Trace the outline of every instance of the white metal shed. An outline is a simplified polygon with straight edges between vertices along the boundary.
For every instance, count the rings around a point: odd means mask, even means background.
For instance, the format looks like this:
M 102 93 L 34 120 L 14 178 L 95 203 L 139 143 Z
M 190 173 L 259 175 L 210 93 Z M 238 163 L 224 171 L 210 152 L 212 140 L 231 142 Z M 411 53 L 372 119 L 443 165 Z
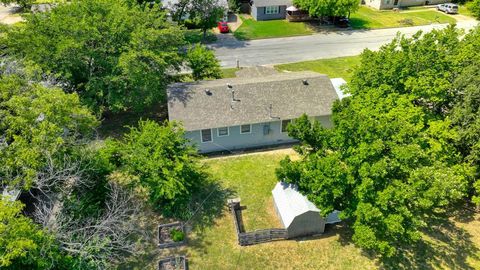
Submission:
M 292 238 L 301 236 L 305 236 L 323 233 L 325 229 L 325 224 L 340 222 L 338 215 L 339 211 L 335 211 L 329 215 L 326 219 L 322 218 L 319 209 L 303 195 L 298 191 L 295 185 L 279 182 L 272 191 L 275 209 L 277 214 L 288 233 L 288 238 Z

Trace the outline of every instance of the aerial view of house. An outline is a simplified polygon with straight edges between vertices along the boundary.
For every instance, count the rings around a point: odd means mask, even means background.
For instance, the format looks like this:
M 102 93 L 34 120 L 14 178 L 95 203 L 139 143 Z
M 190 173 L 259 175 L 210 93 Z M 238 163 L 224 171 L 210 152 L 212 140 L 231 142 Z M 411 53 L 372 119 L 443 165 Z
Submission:
M 242 77 L 189 83 L 181 83 L 170 86 L 168 93 L 168 102 L 169 120 L 181 121 L 186 131 L 186 137 L 198 146 L 199 151 L 203 153 L 221 151 L 230 151 L 242 149 L 255 148 L 295 142 L 296 140 L 287 135 L 287 125 L 293 120 L 305 114 L 319 121 L 326 127 L 331 127 L 331 117 L 333 101 L 340 99 L 331 81 L 326 75 L 310 72 L 291 72 L 289 73 L 275 73 L 271 75 L 246 78 Z
M 480 0 L 455 1 L 435 0 L 168 0 L 152 1 L 110 0 L 2 0 L 0 14 L 0 269 L 10 270 L 294 270 L 343 270 L 480 269 Z

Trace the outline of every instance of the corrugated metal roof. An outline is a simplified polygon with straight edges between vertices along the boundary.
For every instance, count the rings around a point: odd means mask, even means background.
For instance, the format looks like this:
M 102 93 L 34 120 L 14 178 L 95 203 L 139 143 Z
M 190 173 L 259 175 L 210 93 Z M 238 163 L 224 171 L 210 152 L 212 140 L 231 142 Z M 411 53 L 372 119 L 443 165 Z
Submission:
M 317 212 L 320 216 L 320 211 L 313 203 L 308 200 L 306 196 L 302 195 L 297 189 L 296 185 L 288 184 L 283 182 L 279 182 L 272 191 L 272 193 L 277 209 L 277 211 L 280 216 L 285 227 L 288 228 L 294 219 L 298 216 L 310 211 Z

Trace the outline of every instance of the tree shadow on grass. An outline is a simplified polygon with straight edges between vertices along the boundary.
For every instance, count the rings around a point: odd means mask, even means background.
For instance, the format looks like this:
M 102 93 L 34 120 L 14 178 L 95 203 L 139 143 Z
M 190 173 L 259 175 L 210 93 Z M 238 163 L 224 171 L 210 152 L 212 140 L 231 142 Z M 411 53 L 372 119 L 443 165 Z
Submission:
M 235 194 L 234 190 L 227 189 L 221 186 L 218 181 L 214 181 L 209 179 L 207 183 L 197 192 L 193 196 L 188 208 L 188 218 L 184 223 L 193 230 L 198 231 L 214 225 L 216 219 L 217 219 L 224 215 L 226 206 L 227 199 L 232 198 Z
M 421 231 L 424 235 L 423 239 L 415 244 L 401 249 L 398 256 L 393 258 L 383 260 L 383 265 L 385 269 L 436 269 L 445 267 L 449 269 L 476 269 L 468 263 L 468 257 L 478 259 L 478 248 L 472 240 L 472 235 L 464 229 L 459 227 L 450 219 L 446 216 L 437 216 L 431 217 L 427 220 L 428 227 Z M 465 220 L 473 220 L 473 213 L 469 212 L 461 211 L 456 213 L 453 218 L 460 217 Z
M 396 256 L 389 258 L 381 258 L 376 254 L 366 251 L 362 254 L 373 260 L 378 259 L 380 269 L 392 270 L 411 269 L 426 269 L 426 270 L 443 268 L 450 269 L 475 269 L 475 267 L 469 264 L 468 259 L 480 259 L 478 255 L 479 249 L 472 240 L 473 236 L 464 229 L 459 227 L 455 222 L 468 222 L 474 220 L 473 212 L 460 210 L 449 217 L 445 215 L 441 216 L 431 217 L 426 221 L 428 225 L 422 232 L 423 238 L 416 243 L 406 246 L 398 247 L 398 252 Z M 353 231 L 348 228 L 351 224 L 345 223 L 346 227 L 339 233 L 341 245 L 347 245 L 353 243 L 352 239 Z

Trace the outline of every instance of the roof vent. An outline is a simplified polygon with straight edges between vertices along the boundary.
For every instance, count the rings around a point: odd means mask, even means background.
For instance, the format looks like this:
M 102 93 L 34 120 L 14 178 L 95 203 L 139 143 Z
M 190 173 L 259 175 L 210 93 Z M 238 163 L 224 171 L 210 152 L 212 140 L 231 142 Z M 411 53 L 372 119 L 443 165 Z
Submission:
M 211 96 L 212 94 L 212 93 L 209 89 L 205 89 L 205 91 L 206 95 Z
M 303 85 L 309 85 L 309 82 L 306 80 L 302 80 Z

